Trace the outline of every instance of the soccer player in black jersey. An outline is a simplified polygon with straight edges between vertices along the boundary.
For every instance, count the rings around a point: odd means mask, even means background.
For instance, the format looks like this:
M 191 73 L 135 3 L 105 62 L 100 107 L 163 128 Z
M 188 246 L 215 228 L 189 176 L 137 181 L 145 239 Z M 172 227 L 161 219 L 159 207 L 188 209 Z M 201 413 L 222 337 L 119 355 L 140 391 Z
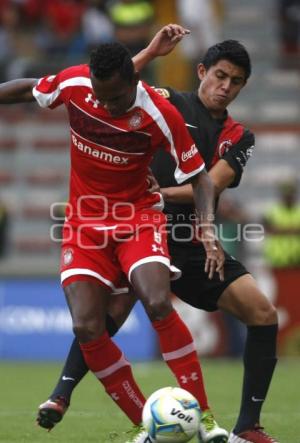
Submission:
M 195 240 L 193 225 L 192 189 L 189 183 L 177 187 L 173 179 L 174 165 L 170 158 L 162 152 L 154 159 L 152 169 L 166 201 L 165 211 L 176 228 L 171 231 L 177 236 L 169 236 L 169 248 L 174 264 L 183 271 L 182 278 L 172 283 L 172 291 L 180 298 L 194 307 L 208 311 L 220 309 L 230 313 L 247 325 L 247 338 L 244 353 L 244 376 L 240 412 L 236 423 L 229 437 L 229 443 L 276 443 L 275 439 L 267 435 L 260 423 L 261 408 L 266 397 L 276 363 L 276 341 L 278 325 L 276 309 L 268 300 L 258 287 L 254 279 L 243 265 L 227 254 L 224 268 L 226 277 L 223 282 L 216 276 L 210 279 L 202 272 L 205 255 L 201 242 Z M 179 92 L 169 88 L 157 90 L 173 103 L 182 114 L 193 138 L 204 159 L 218 196 L 227 188 L 238 186 L 245 166 L 252 153 L 254 142 L 253 134 L 231 118 L 227 111 L 228 105 L 235 99 L 246 84 L 251 72 L 251 63 L 246 49 L 236 40 L 228 40 L 210 47 L 196 70 L 201 84 L 197 92 Z M 68 403 L 73 389 L 87 371 L 83 364 L 75 366 L 81 357 L 74 342 L 60 380 L 48 401 L 40 406 L 38 421 L 42 426 L 49 427 L 54 425 L 56 419 L 61 419 Z M 167 55 L 184 35 L 175 25 L 168 25 L 158 32 L 147 48 L 135 57 L 135 64 L 139 69 L 159 55 Z M 110 321 L 111 334 L 115 333 L 123 318 L 117 305 Z M 198 436 L 203 443 L 225 441 L 204 433 Z M 68 385 L 62 380 L 68 377 L 75 378 L 74 383 Z M 55 419 L 51 420 L 52 411 Z

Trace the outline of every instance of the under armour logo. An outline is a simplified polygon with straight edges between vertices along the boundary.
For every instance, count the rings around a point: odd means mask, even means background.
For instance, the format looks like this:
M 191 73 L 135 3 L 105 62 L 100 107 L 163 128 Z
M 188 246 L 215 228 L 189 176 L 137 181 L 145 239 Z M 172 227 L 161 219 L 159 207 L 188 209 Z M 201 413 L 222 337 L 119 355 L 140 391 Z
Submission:
M 160 247 L 154 244 L 152 244 L 152 251 L 154 252 L 158 252 L 158 251 L 162 254 L 164 254 L 164 250 L 163 247 Z
M 118 401 L 120 398 L 117 393 L 116 394 L 115 392 L 111 394 L 111 398 L 116 401 Z
M 97 99 L 95 100 L 91 97 L 93 97 L 92 93 L 88 93 L 87 97 L 85 98 L 85 102 L 87 103 L 91 102 L 93 103 L 93 107 L 96 108 L 98 108 L 98 106 L 100 103 Z
M 197 381 L 198 380 L 198 376 L 196 372 L 194 372 L 189 376 L 184 375 L 180 376 L 180 379 L 183 384 L 187 384 L 189 380 L 193 381 Z

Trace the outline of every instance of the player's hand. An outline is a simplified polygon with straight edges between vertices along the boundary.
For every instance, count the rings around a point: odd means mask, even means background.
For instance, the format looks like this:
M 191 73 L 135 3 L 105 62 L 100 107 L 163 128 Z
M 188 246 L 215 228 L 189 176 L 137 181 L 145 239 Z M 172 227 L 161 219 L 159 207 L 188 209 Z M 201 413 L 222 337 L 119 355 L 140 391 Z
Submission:
M 168 24 L 158 31 L 152 40 L 147 47 L 147 51 L 153 58 L 159 56 L 164 56 L 170 53 L 175 47 L 183 38 L 186 35 L 190 34 L 189 30 L 177 24 Z
M 203 238 L 203 244 L 206 251 L 205 273 L 208 273 L 208 279 L 212 279 L 215 272 L 217 272 L 221 281 L 224 281 L 224 269 L 225 257 L 224 252 L 221 246 L 219 241 L 210 239 Z
M 147 176 L 147 181 L 149 185 L 148 190 L 148 191 L 153 193 L 156 192 L 161 192 L 160 187 L 157 181 L 152 173 L 151 169 L 149 169 L 149 172 Z

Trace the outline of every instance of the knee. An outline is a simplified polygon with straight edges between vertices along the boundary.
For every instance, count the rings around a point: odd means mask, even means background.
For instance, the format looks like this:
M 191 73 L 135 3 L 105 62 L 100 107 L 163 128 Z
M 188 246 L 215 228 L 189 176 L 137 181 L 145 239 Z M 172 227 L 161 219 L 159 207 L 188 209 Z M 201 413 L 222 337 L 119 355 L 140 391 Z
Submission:
M 231 284 L 224 292 L 219 301 L 219 307 L 229 312 L 239 319 L 245 324 L 249 326 L 261 326 L 274 324 L 278 323 L 277 312 L 275 307 L 258 287 L 252 276 L 243 276 Z
M 161 320 L 167 316 L 171 312 L 173 308 L 170 299 L 169 295 L 164 292 L 162 293 L 157 293 L 148 295 L 146 300 L 143 301 L 144 307 L 150 320 L 153 321 Z
M 247 322 L 248 324 L 256 326 L 262 326 L 276 324 L 278 323 L 278 318 L 277 311 L 274 305 L 268 301 L 264 303 L 262 303 L 254 307 L 250 321 Z
M 77 319 L 76 321 L 73 321 L 73 330 L 74 334 L 78 340 L 79 342 L 84 343 L 95 339 L 104 332 L 104 325 L 99 324 L 99 322 L 92 320 Z
M 263 309 L 259 310 L 258 314 L 258 318 L 259 324 L 264 325 L 269 325 L 273 324 L 278 323 L 278 319 L 277 310 L 273 304 L 269 302 L 267 306 Z

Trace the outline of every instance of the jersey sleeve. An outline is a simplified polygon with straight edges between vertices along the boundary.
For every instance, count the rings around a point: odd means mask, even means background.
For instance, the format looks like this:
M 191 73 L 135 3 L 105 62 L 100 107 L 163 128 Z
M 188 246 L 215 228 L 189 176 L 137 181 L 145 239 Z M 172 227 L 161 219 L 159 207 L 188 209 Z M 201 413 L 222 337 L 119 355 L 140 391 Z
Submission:
M 164 117 L 167 123 L 169 130 L 166 134 L 168 142 L 165 148 L 167 152 L 169 152 L 175 161 L 176 167 L 174 174 L 175 179 L 178 184 L 181 184 L 200 172 L 205 168 L 205 163 L 185 125 L 184 119 L 174 106 L 170 104 L 166 101 L 166 108 L 164 113 Z
M 236 143 L 223 155 L 222 159 L 226 161 L 231 167 L 235 173 L 235 177 L 233 183 L 229 187 L 233 188 L 238 186 L 240 182 L 242 175 L 244 169 L 248 160 L 252 155 L 254 147 L 255 141 L 254 134 L 248 130 L 245 129 L 243 134 L 240 140 Z
M 55 75 L 50 75 L 40 78 L 37 84 L 33 89 L 33 95 L 38 103 L 41 107 L 53 109 L 62 104 L 68 105 L 72 91 L 72 87 L 77 86 L 90 86 L 90 79 L 81 75 L 80 67 L 71 67 L 62 71 Z

